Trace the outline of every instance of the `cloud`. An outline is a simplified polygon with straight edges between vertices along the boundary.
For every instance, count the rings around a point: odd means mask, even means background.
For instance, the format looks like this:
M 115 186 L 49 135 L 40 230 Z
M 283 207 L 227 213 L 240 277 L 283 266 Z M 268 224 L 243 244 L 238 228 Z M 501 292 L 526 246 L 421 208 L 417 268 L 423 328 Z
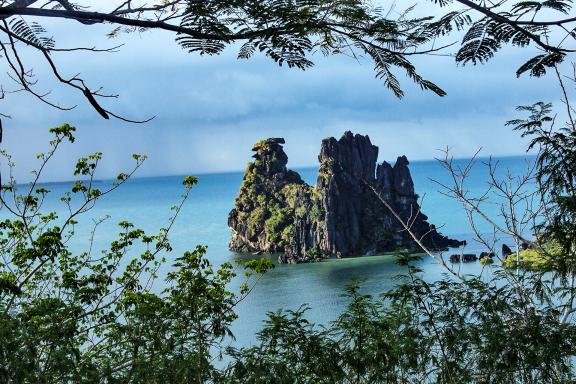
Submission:
M 19 179 L 29 178 L 28 172 L 36 163 L 32 156 L 46 147 L 49 127 L 68 122 L 78 127 L 78 143 L 66 147 L 45 174 L 48 180 L 66 180 L 71 176 L 72 160 L 84 154 L 100 150 L 106 154 L 99 177 L 110 177 L 130 166 L 130 153 L 147 153 L 150 157 L 139 176 L 212 172 L 243 169 L 254 141 L 271 136 L 285 136 L 290 165 L 295 166 L 315 165 L 321 139 L 327 136 L 339 136 L 346 130 L 370 135 L 374 144 L 380 146 L 382 159 L 392 160 L 403 153 L 412 159 L 428 159 L 438 155 L 437 149 L 451 146 L 458 157 L 470 156 L 481 146 L 484 154 L 507 155 L 523 153 L 525 143 L 503 125 L 505 121 L 515 116 L 514 106 L 542 100 L 557 101 L 558 95 L 555 82 L 550 79 L 515 78 L 515 70 L 529 55 L 528 50 L 505 50 L 487 65 L 458 67 L 450 57 L 422 56 L 415 61 L 421 73 L 444 88 L 449 94 L 444 98 L 422 91 L 400 73 L 407 96 L 401 100 L 394 97 L 374 75 L 371 65 L 366 61 L 357 62 L 349 58 L 315 56 L 316 66 L 305 72 L 280 68 L 266 58 L 258 57 L 249 61 L 236 60 L 233 48 L 218 57 L 202 57 L 184 52 L 173 40 L 173 36 L 162 31 L 133 34 L 110 41 L 104 37 L 110 26 L 84 26 L 77 23 L 50 20 L 48 27 L 62 46 L 73 46 L 80 34 L 86 46 L 108 46 L 125 42 L 119 53 L 95 54 L 54 55 L 67 77 L 80 72 L 91 84 L 119 94 L 119 98 L 104 100 L 105 105 L 127 117 L 140 118 L 156 115 L 155 120 L 143 125 L 127 124 L 116 120 L 104 121 L 89 107 L 80 94 L 59 86 L 37 56 L 28 54 L 23 58 L 32 63 L 45 89 L 54 89 L 54 98 L 66 104 L 79 104 L 70 113 L 54 110 L 23 94 L 10 95 L 4 102 L 3 110 L 14 117 L 5 124 L 4 147 L 13 154 L 19 166 L 16 173 Z

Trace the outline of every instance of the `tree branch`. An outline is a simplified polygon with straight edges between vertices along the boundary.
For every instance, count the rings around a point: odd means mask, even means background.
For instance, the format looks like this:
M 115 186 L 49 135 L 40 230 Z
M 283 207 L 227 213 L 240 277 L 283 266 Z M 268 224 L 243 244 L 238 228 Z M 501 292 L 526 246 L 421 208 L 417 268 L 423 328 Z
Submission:
M 481 13 L 487 17 L 492 19 L 509 25 L 517 31 L 523 33 L 539 46 L 545 50 L 550 52 L 565 53 L 570 52 L 574 52 L 574 50 L 570 50 L 557 47 L 547 44 L 540 39 L 540 37 L 520 26 L 520 22 L 512 20 L 499 14 L 492 11 L 487 8 L 477 4 L 470 0 L 454 0 L 464 5 Z M 527 22 L 523 24 L 526 24 L 531 24 Z

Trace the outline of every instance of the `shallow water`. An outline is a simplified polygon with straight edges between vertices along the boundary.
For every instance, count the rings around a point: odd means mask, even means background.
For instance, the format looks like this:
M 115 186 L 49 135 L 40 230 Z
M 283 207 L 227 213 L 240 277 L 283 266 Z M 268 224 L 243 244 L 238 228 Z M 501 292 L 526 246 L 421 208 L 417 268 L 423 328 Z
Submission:
M 260 279 L 254 290 L 237 308 L 239 318 L 233 326 L 239 344 L 251 343 L 267 312 L 279 309 L 295 309 L 306 302 L 310 307 L 308 315 L 310 320 L 323 323 L 333 320 L 347 303 L 342 296 L 344 287 L 352 281 L 359 281 L 364 292 L 377 295 L 393 287 L 396 283 L 395 276 L 407 270 L 396 264 L 393 255 L 385 255 L 326 261 L 319 263 L 295 265 L 279 265 Z M 199 175 L 199 180 L 171 232 L 170 237 L 174 250 L 168 257 L 168 262 L 162 273 L 170 267 L 170 259 L 199 244 L 208 245 L 208 256 L 214 264 L 230 261 L 242 261 L 256 256 L 233 253 L 227 247 L 230 235 L 227 225 L 227 214 L 232 207 L 242 179 L 242 172 Z M 77 230 L 78 234 L 70 247 L 78 252 L 86 249 L 91 229 L 91 219 L 111 216 L 99 227 L 95 237 L 95 249 L 103 249 L 113 238 L 119 221 L 127 220 L 148 231 L 154 231 L 165 225 L 171 214 L 170 207 L 177 202 L 183 190 L 181 183 L 182 176 L 133 179 L 100 201 L 94 209 L 84 216 Z M 449 184 L 450 177 L 436 161 L 411 162 L 410 167 L 417 193 L 423 198 L 423 211 L 442 233 L 451 237 L 468 241 L 465 252 L 479 252 L 483 250 L 472 238 L 466 218 L 458 203 L 438 192 L 439 186 L 430 179 Z M 471 194 L 480 194 L 487 188 L 488 170 L 480 161 L 470 174 L 467 187 Z M 48 183 L 46 187 L 53 192 L 45 205 L 45 210 L 54 210 L 64 215 L 64 207 L 58 200 L 58 196 L 71 187 L 71 183 Z M 529 161 L 522 157 L 500 158 L 500 175 L 509 170 L 513 175 L 524 172 Z M 417 263 L 422 268 L 427 279 L 437 279 L 445 271 L 428 256 Z M 462 273 L 476 274 L 481 272 L 490 275 L 490 268 L 483 269 L 479 263 L 462 264 Z M 315 184 L 316 168 L 298 170 L 305 181 Z M 485 210 L 494 217 L 498 216 L 498 204 L 486 204 Z M 486 223 L 479 222 L 480 231 L 490 232 L 490 226 Z M 232 288 L 237 289 L 240 281 L 235 281 Z M 455 163 L 464 166 L 467 161 L 462 160 Z M 110 182 L 100 181 L 102 188 Z M 268 255 L 271 259 L 277 261 L 274 255 Z

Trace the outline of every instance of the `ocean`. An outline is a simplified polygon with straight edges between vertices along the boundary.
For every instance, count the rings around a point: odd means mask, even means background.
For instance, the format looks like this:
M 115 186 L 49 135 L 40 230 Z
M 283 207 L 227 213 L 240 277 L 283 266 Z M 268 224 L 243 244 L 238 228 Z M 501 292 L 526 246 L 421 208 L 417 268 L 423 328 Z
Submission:
M 342 295 L 347 284 L 354 281 L 359 282 L 363 293 L 378 295 L 394 287 L 397 282 L 396 276 L 406 271 L 406 267 L 398 266 L 393 255 L 375 256 L 327 260 L 319 263 L 292 265 L 277 264 L 275 268 L 262 277 L 248 297 L 239 304 L 236 311 L 239 316 L 233 327 L 237 345 L 246 345 L 252 343 L 268 312 L 280 309 L 296 309 L 305 304 L 309 306 L 307 317 L 313 322 L 325 324 L 334 319 L 346 306 L 346 299 Z M 197 175 L 199 183 L 193 190 L 170 234 L 173 251 L 167 255 L 167 262 L 159 274 L 164 274 L 170 267 L 170 260 L 200 244 L 208 246 L 208 259 L 216 265 L 226 262 L 239 262 L 256 257 L 269 257 L 276 263 L 276 255 L 258 256 L 234 253 L 227 248 L 230 234 L 227 224 L 227 216 L 234 203 L 243 175 L 242 171 L 226 173 Z M 184 190 L 181 183 L 183 177 L 134 178 L 118 189 L 100 200 L 94 208 L 82 217 L 75 238 L 70 244 L 72 251 L 79 252 L 88 249 L 92 220 L 110 216 L 98 229 L 94 238 L 94 250 L 105 249 L 118 231 L 118 222 L 126 220 L 145 230 L 153 233 L 166 224 L 172 213 L 170 207 L 176 203 Z M 436 160 L 411 162 L 410 167 L 416 191 L 423 199 L 422 210 L 444 235 L 469 242 L 464 251 L 478 253 L 484 250 L 473 238 L 466 216 L 457 201 L 441 193 L 441 187 L 434 180 L 446 184 L 450 184 L 451 177 Z M 466 189 L 470 194 L 479 196 L 488 188 L 489 172 L 484 159 L 478 159 L 467 180 Z M 499 157 L 498 175 L 504 177 L 507 173 L 520 176 L 534 160 L 530 157 Z M 54 211 L 64 216 L 66 208 L 57 198 L 71 188 L 72 183 L 48 183 L 44 185 L 51 193 L 44 206 L 44 211 Z M 427 280 L 440 278 L 445 271 L 432 258 L 425 256 L 418 264 Z M 501 222 L 499 215 L 499 197 L 492 192 L 483 206 L 487 213 Z M 491 275 L 491 269 L 477 263 L 461 264 L 461 273 Z M 305 181 L 315 185 L 317 169 L 313 168 L 296 169 Z M 491 233 L 490 224 L 478 220 L 478 228 L 485 233 Z M 463 168 L 469 160 L 456 160 L 454 164 Z M 237 290 L 241 281 L 237 278 L 229 288 Z M 98 181 L 98 187 L 104 188 L 110 181 Z M 158 281 L 154 289 L 162 290 L 162 282 Z

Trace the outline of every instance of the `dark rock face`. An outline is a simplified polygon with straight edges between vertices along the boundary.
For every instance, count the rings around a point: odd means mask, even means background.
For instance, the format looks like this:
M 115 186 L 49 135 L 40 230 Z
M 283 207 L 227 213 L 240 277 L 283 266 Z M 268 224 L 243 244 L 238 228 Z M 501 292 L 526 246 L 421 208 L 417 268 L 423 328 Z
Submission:
M 462 257 L 462 261 L 465 262 L 473 262 L 478 260 L 478 257 L 474 254 L 463 254 Z
M 450 254 L 449 261 L 452 263 L 459 263 L 461 258 L 459 254 L 452 254 L 451 256 Z
M 406 157 L 399 157 L 394 167 L 385 162 L 377 166 L 378 148 L 371 144 L 369 137 L 346 132 L 340 140 L 329 138 L 323 140 L 319 156 L 320 168 L 316 187 L 305 185 L 296 173 L 286 169 L 287 157 L 282 148 L 283 139 L 271 139 L 257 143 L 254 148 L 256 161 L 248 165 L 235 207 L 230 213 L 228 223 L 232 231 L 231 249 L 238 251 L 250 251 L 283 252 L 279 258 L 280 262 L 293 263 L 310 261 L 327 257 L 342 257 L 378 254 L 400 248 L 418 251 L 419 247 L 381 200 L 382 199 L 406 222 L 410 223 L 412 231 L 420 238 L 425 246 L 433 250 L 462 245 L 459 241 L 449 239 L 439 234 L 420 211 Z
M 491 258 L 495 257 L 495 253 L 491 252 L 481 252 L 479 256 L 479 259 L 482 260 L 484 258 Z

